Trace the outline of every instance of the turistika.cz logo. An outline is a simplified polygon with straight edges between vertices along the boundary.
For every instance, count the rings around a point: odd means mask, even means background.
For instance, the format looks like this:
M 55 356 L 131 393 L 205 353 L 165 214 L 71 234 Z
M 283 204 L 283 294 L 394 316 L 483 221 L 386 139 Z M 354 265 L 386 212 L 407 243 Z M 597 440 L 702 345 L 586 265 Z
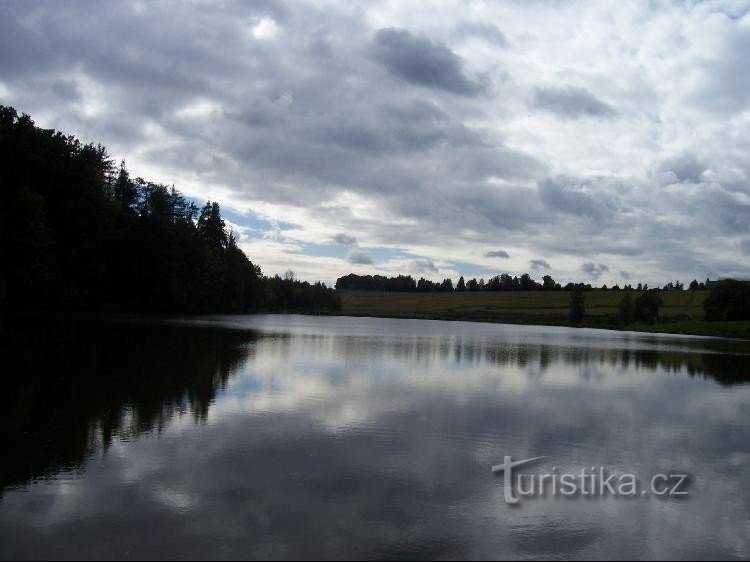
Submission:
M 577 473 L 563 473 L 555 466 L 550 473 L 522 474 L 521 469 L 541 462 L 546 457 L 538 457 L 514 462 L 511 456 L 505 456 L 503 464 L 492 466 L 492 472 L 504 477 L 504 492 L 506 504 L 518 505 L 521 498 L 540 497 L 622 497 L 627 498 L 653 496 L 660 497 L 683 498 L 688 495 L 687 488 L 690 477 L 686 474 L 657 474 L 651 478 L 648 486 L 644 486 L 638 477 L 632 474 L 611 474 L 603 467 L 586 467 Z

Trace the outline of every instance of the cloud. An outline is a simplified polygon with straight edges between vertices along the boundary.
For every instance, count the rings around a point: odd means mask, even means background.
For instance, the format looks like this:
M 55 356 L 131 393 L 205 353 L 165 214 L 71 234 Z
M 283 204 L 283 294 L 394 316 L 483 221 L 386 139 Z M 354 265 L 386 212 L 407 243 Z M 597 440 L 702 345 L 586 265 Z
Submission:
M 459 36 L 472 38 L 473 37 L 478 38 L 500 47 L 505 47 L 509 46 L 509 42 L 505 34 L 494 24 L 477 22 L 467 22 L 456 26 L 456 32 Z
M 620 271 L 620 277 L 626 281 L 632 280 L 631 279 L 632 277 L 630 273 L 626 271 Z
M 581 266 L 581 271 L 595 280 L 599 279 L 602 275 L 609 272 L 610 270 L 608 266 L 604 264 L 596 264 L 592 262 L 587 262 Z
M 747 255 L 750 255 L 750 239 L 748 239 L 740 242 L 740 247 L 743 253 Z
M 347 256 L 347 260 L 350 264 L 359 265 L 373 265 L 375 261 L 372 255 L 368 251 L 358 249 L 354 249 L 349 252 Z
M 613 186 L 610 179 L 602 178 L 573 178 L 565 176 L 560 176 L 543 180 L 539 186 L 539 191 L 542 202 L 552 211 L 559 212 L 598 221 L 607 219 L 613 214 L 618 212 L 618 198 L 612 197 L 613 193 L 619 186 Z
M 422 36 L 417 36 L 404 29 L 387 28 L 376 31 L 374 38 L 376 59 L 393 75 L 415 85 L 442 90 L 462 96 L 474 96 L 482 92 L 486 87 L 481 83 L 466 76 L 463 60 L 445 45 Z
M 422 2 L 347 4 L 261 0 L 250 3 L 226 2 L 218 9 L 203 2 L 37 3 L 8 1 L 0 6 L 0 102 L 31 114 L 38 124 L 104 144 L 114 159 L 125 158 L 134 175 L 175 185 L 195 200 L 218 199 L 237 227 L 251 226 L 242 245 L 267 273 L 282 273 L 290 267 L 308 279 L 335 280 L 352 265 L 311 241 L 323 240 L 355 249 L 336 233 L 366 241 L 373 256 L 400 256 L 365 265 L 382 275 L 403 272 L 412 255 L 441 266 L 440 274 L 449 275 L 446 264 L 459 264 L 469 276 L 486 274 L 486 249 L 517 248 L 502 263 L 509 271 L 526 272 L 530 256 L 543 256 L 555 265 L 555 276 L 578 279 L 582 262 L 605 263 L 654 286 L 675 279 L 712 278 L 746 270 L 750 229 L 750 155 L 736 147 L 750 144 L 746 113 L 750 98 L 745 56 L 750 48 L 748 17 L 725 2 L 621 3 L 608 0 L 585 6 L 574 2 L 501 3 L 447 0 L 427 16 Z M 466 255 L 469 247 L 485 248 L 473 263 Z
M 334 243 L 341 245 L 348 246 L 353 246 L 357 245 L 357 240 L 355 237 L 348 235 L 344 233 L 336 234 L 332 239 Z
M 686 153 L 666 159 L 659 164 L 658 171 L 662 174 L 667 174 L 667 179 L 671 179 L 673 183 L 676 182 L 681 182 L 701 183 L 703 174 L 707 170 L 707 166 L 703 163 L 692 153 Z
M 484 257 L 489 258 L 510 258 L 510 256 L 508 252 L 504 250 L 494 250 L 496 251 L 491 251 L 484 254 Z
M 439 269 L 433 261 L 422 259 L 412 261 L 408 264 L 407 269 L 412 272 L 418 274 L 423 274 L 438 273 Z
M 530 268 L 536 271 L 545 270 L 552 270 L 551 266 L 546 260 L 542 259 L 534 259 L 529 262 Z
M 610 118 L 616 116 L 616 111 L 608 104 L 600 100 L 585 88 L 569 86 L 565 87 L 549 87 L 537 88 L 534 92 L 532 106 L 537 109 L 548 111 L 560 117 L 569 118 L 589 117 Z

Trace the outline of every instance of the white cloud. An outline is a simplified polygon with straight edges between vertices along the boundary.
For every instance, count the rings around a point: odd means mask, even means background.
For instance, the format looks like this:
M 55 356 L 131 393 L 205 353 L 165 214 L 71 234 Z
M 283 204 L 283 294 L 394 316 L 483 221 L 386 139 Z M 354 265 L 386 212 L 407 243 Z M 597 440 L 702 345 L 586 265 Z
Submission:
M 279 27 L 273 19 L 268 17 L 261 17 L 252 28 L 252 34 L 256 39 L 263 40 L 270 40 L 275 38 L 279 32 Z

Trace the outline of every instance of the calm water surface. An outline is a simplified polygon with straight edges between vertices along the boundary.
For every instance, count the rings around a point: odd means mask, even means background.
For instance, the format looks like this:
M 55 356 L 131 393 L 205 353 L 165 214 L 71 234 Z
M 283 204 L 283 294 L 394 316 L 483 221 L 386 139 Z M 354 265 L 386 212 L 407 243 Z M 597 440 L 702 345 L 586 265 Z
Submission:
M 333 558 L 337 559 L 440 558 L 692 558 L 750 558 L 750 351 L 745 343 L 583 330 L 422 321 L 284 316 L 247 316 L 66 326 L 33 326 L 11 331 L 2 344 L 2 462 L 0 468 L 0 558 Z M 517 459 L 546 456 L 538 470 L 554 466 L 574 473 L 592 465 L 645 477 L 670 470 L 691 474 L 688 499 L 626 498 L 528 498 L 513 508 L 503 500 L 503 480 L 490 472 L 508 454 Z

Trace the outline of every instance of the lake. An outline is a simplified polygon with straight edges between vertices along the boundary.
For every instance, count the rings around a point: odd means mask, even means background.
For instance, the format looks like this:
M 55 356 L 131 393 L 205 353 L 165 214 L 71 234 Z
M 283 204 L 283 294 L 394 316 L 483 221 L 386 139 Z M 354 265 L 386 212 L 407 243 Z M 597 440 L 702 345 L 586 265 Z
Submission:
M 430 321 L 274 315 L 27 325 L 8 330 L 3 342 L 2 463 L 0 470 L 0 558 L 171 559 L 217 558 L 451 559 L 458 558 L 583 559 L 750 558 L 750 349 L 746 342 L 561 328 Z M 686 475 L 681 494 L 616 496 L 537 494 L 510 505 L 506 500 L 506 476 L 491 472 L 508 455 L 517 460 L 545 457 L 522 473 L 573 473 L 601 467 L 616 475 L 636 474 L 646 487 L 654 475 Z

